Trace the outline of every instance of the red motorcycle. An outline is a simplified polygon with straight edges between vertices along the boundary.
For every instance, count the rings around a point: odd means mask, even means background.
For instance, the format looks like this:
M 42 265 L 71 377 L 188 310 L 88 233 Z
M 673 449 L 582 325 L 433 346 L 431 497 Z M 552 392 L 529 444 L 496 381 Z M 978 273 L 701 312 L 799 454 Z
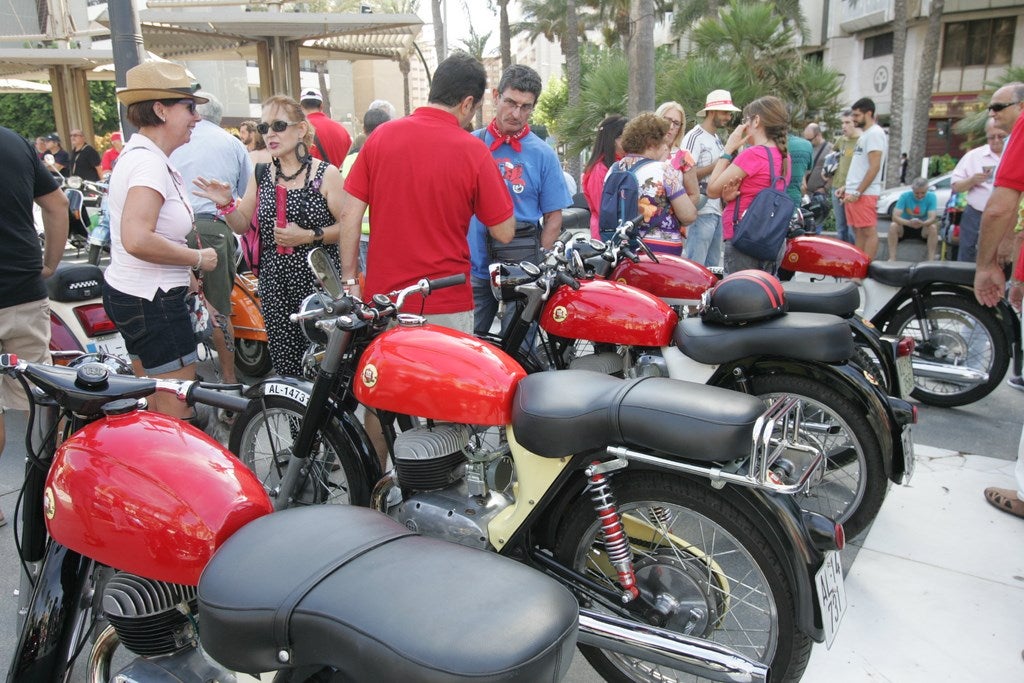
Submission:
M 522 361 L 527 370 L 584 368 L 625 377 L 671 377 L 740 391 L 771 400 L 782 395 L 798 395 L 804 403 L 804 439 L 825 451 L 827 469 L 800 498 L 802 506 L 842 522 L 851 536 L 861 533 L 876 515 L 884 499 L 888 479 L 899 483 L 912 474 L 913 454 L 911 427 L 916 418 L 911 404 L 890 396 L 866 378 L 862 370 L 847 361 L 855 351 L 848 323 L 835 316 L 816 313 L 782 313 L 784 304 L 768 308 L 730 324 L 710 324 L 695 316 L 681 320 L 667 303 L 653 294 L 610 280 L 578 278 L 577 273 L 590 277 L 586 265 L 596 259 L 605 263 L 602 242 L 582 242 L 565 252 L 558 242 L 552 263 L 541 268 L 528 264 L 492 264 L 492 288 L 513 320 L 502 337 L 492 341 Z M 652 280 L 672 269 L 695 272 L 701 267 L 657 256 L 658 261 L 618 263 L 619 276 L 647 267 Z M 528 344 L 532 322 L 538 321 L 543 340 L 535 348 Z M 701 282 L 670 297 L 683 304 L 705 283 Z M 739 297 L 734 305 L 760 307 L 759 299 Z
M 994 309 L 977 304 L 973 291 L 975 267 L 972 263 L 944 262 L 873 262 L 859 249 L 842 241 L 816 236 L 797 236 L 788 240 L 781 266 L 785 271 L 851 280 L 859 288 L 864 317 L 887 335 L 913 338 L 913 397 L 927 404 L 948 407 L 965 405 L 988 395 L 1001 383 L 1012 357 L 1018 375 L 1022 366 L 1022 353 L 1020 319 L 1004 298 Z
M 565 583 L 581 601 L 579 642 L 587 659 L 609 680 L 650 681 L 689 675 L 715 680 L 762 679 L 770 665 L 774 681 L 799 679 L 813 638 L 831 640 L 843 612 L 842 578 L 835 570 L 842 529 L 821 515 L 801 511 L 792 498 L 820 472 L 822 452 L 793 438 L 802 419 L 799 402 L 784 396 L 768 409 L 758 398 L 657 377 L 624 381 L 597 373 L 574 371 L 529 375 L 506 353 L 470 335 L 425 323 L 421 317 L 398 313 L 406 298 L 464 278 L 423 281 L 367 304 L 346 295 L 327 255 L 314 249 L 308 260 L 326 291 L 310 298 L 294 318 L 320 350 L 315 381 L 273 377 L 252 388 L 250 408 L 237 415 L 230 445 L 267 485 L 276 507 L 366 500 L 406 527 L 456 543 L 512 557 Z M 359 404 L 375 411 L 384 427 L 384 442 L 395 469 L 383 477 L 376 454 L 354 413 Z
M 21 380 L 34 399 L 28 427 L 30 442 L 16 537 L 24 571 L 17 644 L 6 681 L 58 683 L 84 671 L 83 680 L 198 683 L 235 680 L 232 670 L 250 673 L 278 670 L 278 681 L 311 681 L 325 669 L 339 680 L 452 681 L 560 680 L 568 668 L 576 638 L 577 604 L 569 592 L 553 580 L 506 558 L 422 537 L 378 513 L 353 507 L 320 506 L 277 513 L 255 475 L 219 444 L 182 421 L 144 410 L 143 398 L 157 391 L 173 392 L 183 401 L 242 411 L 249 401 L 200 383 L 136 378 L 90 357 L 76 368 L 33 364 L 0 354 L 0 371 Z M 131 653 L 113 658 L 119 645 Z M 429 636 L 421 627 L 429 618 Z

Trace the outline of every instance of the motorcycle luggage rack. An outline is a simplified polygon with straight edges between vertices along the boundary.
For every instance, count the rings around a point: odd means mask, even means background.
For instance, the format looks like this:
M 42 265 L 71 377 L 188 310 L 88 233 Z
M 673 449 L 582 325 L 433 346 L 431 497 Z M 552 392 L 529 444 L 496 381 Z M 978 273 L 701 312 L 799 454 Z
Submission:
M 812 477 L 824 464 L 824 453 L 818 448 L 798 442 L 802 419 L 802 409 L 799 397 L 787 396 L 772 404 L 756 421 L 753 430 L 750 459 L 723 466 L 702 466 L 672 460 L 618 446 L 611 446 L 606 449 L 609 455 L 708 478 L 716 489 L 728 483 L 790 495 L 798 494 L 806 490 Z M 772 469 L 782 458 L 791 463 L 800 463 L 801 467 L 785 473 L 785 479 Z

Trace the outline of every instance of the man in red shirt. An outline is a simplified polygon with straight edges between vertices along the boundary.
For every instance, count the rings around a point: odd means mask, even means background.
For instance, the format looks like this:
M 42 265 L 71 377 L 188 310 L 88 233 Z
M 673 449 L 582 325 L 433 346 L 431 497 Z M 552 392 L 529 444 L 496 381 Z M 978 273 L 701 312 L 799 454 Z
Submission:
M 103 173 L 103 178 L 106 179 L 111 173 L 123 146 L 122 134 L 116 131 L 110 134 L 111 148 L 105 151 L 102 157 L 101 166 Z
M 974 286 L 977 300 L 985 306 L 995 306 L 1004 295 L 1006 282 L 1002 264 L 1009 262 L 1010 251 L 1007 247 L 1018 218 L 1018 212 L 1024 187 L 1024 116 L 1020 116 L 1015 124 L 995 175 L 994 188 L 986 204 L 981 220 Z M 994 487 L 985 488 L 985 499 L 1000 510 L 1024 519 L 1024 432 L 1022 432 L 1015 469 L 1017 490 Z M 1010 301 L 1019 305 L 1024 281 L 1015 278 L 1010 281 Z M 1008 106 L 1016 106 L 1022 102 L 1019 98 L 1011 104 L 991 102 L 989 108 L 997 113 Z
M 326 153 L 326 161 L 340 169 L 352 143 L 350 135 L 343 125 L 329 118 L 321 111 L 323 99 L 319 89 L 305 89 L 300 96 L 300 104 L 309 122 L 314 128 L 315 132 L 314 145 L 310 151 L 313 157 L 324 160 Z
M 487 74 L 479 61 L 462 52 L 444 59 L 435 72 L 426 106 L 418 108 L 412 115 L 382 125 L 366 140 L 346 180 L 340 220 L 342 277 L 347 280 L 357 279 L 361 217 L 369 204 L 371 211 L 364 300 L 375 293 L 385 293 L 413 284 L 421 278 L 435 278 L 465 273 L 465 285 L 438 290 L 427 298 L 422 308 L 435 322 L 472 333 L 473 325 L 473 300 L 470 282 L 470 251 L 466 233 L 474 212 L 495 239 L 506 244 L 514 235 L 515 224 L 512 201 L 486 144 L 466 131 L 483 98 Z M 420 302 L 409 299 L 406 311 L 419 312 Z

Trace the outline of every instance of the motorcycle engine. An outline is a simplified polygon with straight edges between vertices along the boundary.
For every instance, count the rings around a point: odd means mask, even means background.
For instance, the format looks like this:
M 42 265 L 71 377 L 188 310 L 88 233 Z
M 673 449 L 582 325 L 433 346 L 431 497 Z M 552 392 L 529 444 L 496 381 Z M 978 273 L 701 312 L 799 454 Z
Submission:
M 197 608 L 196 588 L 157 581 L 126 573 L 119 573 L 112 577 L 104 588 L 102 607 L 107 618 L 116 631 L 122 644 L 136 654 L 144 656 L 157 656 L 170 654 L 194 646 L 198 638 L 193 624 Z
M 401 492 L 400 500 L 393 495 L 386 513 L 418 533 L 480 548 L 488 547 L 487 525 L 493 517 L 513 502 L 506 492 L 511 488 L 514 472 L 507 445 L 500 430 L 480 431 L 463 424 L 440 423 L 401 432 L 395 439 L 394 460 L 398 486 Z

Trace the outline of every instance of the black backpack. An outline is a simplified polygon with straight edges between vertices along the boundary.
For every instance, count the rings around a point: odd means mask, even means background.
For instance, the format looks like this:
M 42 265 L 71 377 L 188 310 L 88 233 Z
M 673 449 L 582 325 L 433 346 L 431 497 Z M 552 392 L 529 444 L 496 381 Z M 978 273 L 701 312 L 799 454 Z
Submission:
M 763 261 L 777 261 L 796 208 L 792 199 L 783 191 L 776 189 L 777 183 L 781 181 L 785 190 L 786 182 L 784 176 L 775 176 L 773 157 L 769 148 L 764 146 L 767 152 L 770 180 L 768 187 L 759 191 L 741 218 L 739 214 L 739 196 L 734 202 L 734 233 L 730 244 L 740 252 Z
M 635 173 L 641 167 L 655 160 L 644 158 L 630 168 L 625 170 L 618 161 L 612 165 L 611 170 L 604 182 L 599 212 L 599 228 L 602 240 L 607 240 L 611 238 L 616 227 L 623 221 L 633 218 L 638 214 L 639 186 Z

